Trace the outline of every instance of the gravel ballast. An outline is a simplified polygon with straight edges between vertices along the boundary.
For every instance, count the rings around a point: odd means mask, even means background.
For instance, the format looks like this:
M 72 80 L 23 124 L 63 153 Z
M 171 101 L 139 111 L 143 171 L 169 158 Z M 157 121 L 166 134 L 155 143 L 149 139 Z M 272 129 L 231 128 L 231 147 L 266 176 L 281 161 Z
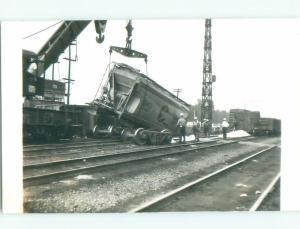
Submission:
M 200 175 L 205 174 L 217 168 L 225 165 L 236 158 L 267 147 L 263 143 L 241 142 L 237 144 L 202 151 L 198 153 L 192 153 L 182 156 L 174 156 L 152 161 L 151 162 L 135 164 L 131 166 L 117 168 L 111 171 L 101 172 L 90 174 L 84 174 L 73 178 L 51 183 L 46 185 L 33 186 L 24 189 L 24 212 L 56 212 L 60 213 L 79 212 L 125 212 L 136 205 L 142 202 L 150 196 L 155 196 L 181 185 L 193 178 L 195 174 Z

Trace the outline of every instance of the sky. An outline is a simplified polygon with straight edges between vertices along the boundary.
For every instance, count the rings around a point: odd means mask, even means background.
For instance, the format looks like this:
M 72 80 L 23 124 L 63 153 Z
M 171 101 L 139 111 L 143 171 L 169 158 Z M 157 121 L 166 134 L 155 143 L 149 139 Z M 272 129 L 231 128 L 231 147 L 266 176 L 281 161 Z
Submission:
M 299 24 L 296 19 L 212 19 L 212 72 L 216 77 L 216 81 L 213 85 L 213 99 L 216 109 L 229 111 L 234 108 L 246 109 L 260 111 L 263 117 L 281 118 L 283 112 L 281 104 L 286 102 L 283 84 L 287 79 L 295 79 L 296 75 L 295 54 L 296 37 L 295 26 Z M 191 104 L 195 104 L 201 97 L 201 93 L 203 73 L 202 73 L 204 50 L 205 20 L 133 20 L 132 49 L 148 54 L 148 76 L 171 92 L 176 88 L 181 88 L 180 98 Z M 95 42 L 96 33 L 92 22 L 77 38 L 78 62 L 72 62 L 71 77 L 75 80 L 71 87 L 71 96 L 70 100 L 72 104 L 85 104 L 93 100 L 106 68 L 109 61 L 109 46 L 125 46 L 127 34 L 126 28 L 127 20 L 109 20 L 106 26 L 104 43 L 99 44 Z M 46 31 L 23 40 L 22 47 L 26 49 L 37 52 L 56 29 L 58 25 Z M 58 21 L 36 21 L 34 22 L 20 22 L 20 27 L 23 37 L 29 35 L 57 22 Z M 146 72 L 146 67 L 143 59 L 128 59 L 114 52 L 111 57 L 111 61 L 126 63 Z M 68 62 L 62 58 L 67 57 L 68 51 L 60 56 L 59 66 L 55 66 L 55 79 L 59 80 L 67 77 Z M 45 76 L 51 78 L 51 67 Z

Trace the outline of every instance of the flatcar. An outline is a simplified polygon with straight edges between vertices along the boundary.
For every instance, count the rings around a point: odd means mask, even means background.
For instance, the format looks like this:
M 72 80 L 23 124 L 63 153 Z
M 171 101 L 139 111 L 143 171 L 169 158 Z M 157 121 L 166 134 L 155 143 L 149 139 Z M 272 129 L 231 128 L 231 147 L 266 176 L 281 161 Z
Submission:
M 277 136 L 281 134 L 281 120 L 273 118 L 260 118 L 259 122 L 255 125 L 253 134 L 256 135 L 260 136 L 261 135 L 277 135 Z
M 101 95 L 97 102 L 98 106 L 98 125 L 94 133 L 106 133 L 117 134 L 124 138 L 133 137 L 137 143 L 143 143 L 158 144 L 170 141 L 172 136 L 176 131 L 176 124 L 181 113 L 186 117 L 189 115 L 190 105 L 178 98 L 170 92 L 142 73 L 138 70 L 131 67 L 125 64 L 116 63 L 109 73 L 107 81 L 103 88 Z

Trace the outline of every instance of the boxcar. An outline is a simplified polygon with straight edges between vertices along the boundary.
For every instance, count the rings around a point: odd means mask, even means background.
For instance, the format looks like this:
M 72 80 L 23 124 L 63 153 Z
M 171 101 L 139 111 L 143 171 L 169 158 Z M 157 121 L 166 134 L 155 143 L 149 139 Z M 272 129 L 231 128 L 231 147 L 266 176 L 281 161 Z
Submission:
M 257 124 L 254 129 L 254 135 L 280 135 L 281 133 L 281 120 L 272 118 L 260 118 L 259 122 Z
M 251 134 L 253 133 L 254 128 L 259 121 L 260 117 L 260 112 L 256 111 L 252 111 L 241 109 L 231 109 L 229 115 L 229 120 L 230 128 L 233 130 L 243 130 Z

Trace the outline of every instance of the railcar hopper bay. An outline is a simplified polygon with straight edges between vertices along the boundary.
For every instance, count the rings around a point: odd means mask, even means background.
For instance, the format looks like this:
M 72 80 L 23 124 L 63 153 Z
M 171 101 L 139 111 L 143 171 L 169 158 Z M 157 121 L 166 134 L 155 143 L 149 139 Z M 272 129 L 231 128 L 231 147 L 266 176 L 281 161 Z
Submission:
M 258 110 L 264 106 L 240 106 L 234 101 L 226 101 L 227 107 L 218 111 L 219 99 L 222 95 L 214 69 L 219 77 L 223 77 L 219 69 L 217 58 L 219 37 L 214 37 L 214 19 L 192 20 L 191 26 L 202 25 L 199 41 L 201 49 L 196 49 L 201 58 L 196 62 L 182 60 L 181 65 L 193 69 L 190 65 L 195 64 L 200 70 L 197 77 L 189 79 L 190 73 L 179 77 L 182 81 L 175 80 L 177 66 L 173 65 L 169 72 L 164 70 L 164 63 L 159 66 L 164 75 L 157 78 L 151 76 L 152 51 L 145 43 L 150 40 L 138 40 L 141 36 L 139 30 L 146 29 L 150 22 L 129 20 L 122 23 L 111 22 L 115 28 L 124 32 L 119 34 L 124 45 L 111 38 L 110 20 L 81 21 L 60 21 L 37 52 L 24 47 L 23 55 L 23 210 L 27 213 L 88 213 L 214 211 L 257 211 L 261 210 L 280 211 L 281 121 L 277 111 Z M 85 30 L 96 37 L 97 51 L 103 51 L 102 47 L 108 47 L 106 54 L 109 58 L 109 65 L 97 69 L 99 87 L 95 87 L 94 96 L 83 104 L 72 102 L 73 91 L 78 75 L 75 71 L 82 72 L 76 64 L 80 53 L 80 44 L 85 42 Z M 65 72 L 67 78 L 55 78 L 63 60 L 68 68 Z M 197 84 L 195 92 L 189 99 L 186 83 L 191 86 Z M 216 20 L 216 31 L 222 25 L 222 20 Z M 176 21 L 168 21 L 167 25 L 172 29 Z M 182 129 L 180 119 L 184 119 L 184 133 Z M 251 95 L 242 95 L 250 101 Z M 179 53 L 178 59 L 187 58 Z M 139 61 L 138 67 L 131 63 Z M 172 81 L 178 82 L 175 87 Z M 85 81 L 89 81 L 87 73 Z M 182 23 L 187 26 L 189 21 Z M 222 90 L 225 96 L 227 90 Z

